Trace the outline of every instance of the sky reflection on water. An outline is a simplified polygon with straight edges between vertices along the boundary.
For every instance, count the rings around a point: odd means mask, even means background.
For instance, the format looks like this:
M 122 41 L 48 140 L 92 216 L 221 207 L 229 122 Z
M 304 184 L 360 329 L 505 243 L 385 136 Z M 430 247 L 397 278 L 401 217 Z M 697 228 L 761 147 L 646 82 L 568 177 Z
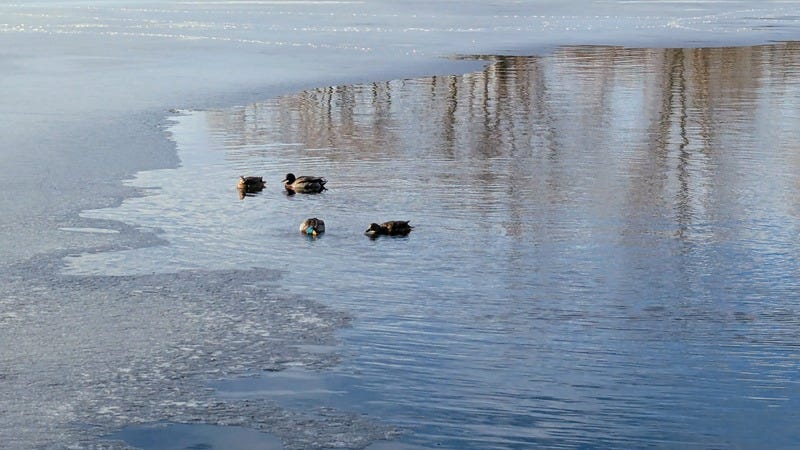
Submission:
M 771 46 L 705 49 L 628 49 L 609 47 L 565 47 L 546 57 L 484 57 L 489 64 L 483 72 L 316 89 L 245 107 L 180 115 L 170 130 L 183 160 L 181 168 L 140 173 L 132 185 L 154 187 L 150 196 L 129 200 L 118 209 L 86 212 L 86 216 L 121 220 L 160 231 L 171 245 L 68 258 L 71 273 L 127 273 L 259 267 L 286 269 L 281 284 L 292 295 L 314 298 L 355 313 L 356 323 L 343 334 L 346 359 L 337 370 L 370 396 L 336 401 L 412 431 L 409 443 L 452 448 L 512 448 L 538 446 L 792 447 L 798 445 L 798 308 L 800 119 L 800 45 L 778 44 Z M 330 190 L 320 195 L 286 197 L 278 183 L 287 172 L 327 176 Z M 408 219 L 417 227 L 408 238 L 369 240 L 361 234 L 371 221 Z M 268 183 L 263 193 L 240 200 L 234 186 L 239 175 L 262 175 Z M 297 235 L 297 223 L 314 215 L 325 219 L 329 232 L 313 241 Z

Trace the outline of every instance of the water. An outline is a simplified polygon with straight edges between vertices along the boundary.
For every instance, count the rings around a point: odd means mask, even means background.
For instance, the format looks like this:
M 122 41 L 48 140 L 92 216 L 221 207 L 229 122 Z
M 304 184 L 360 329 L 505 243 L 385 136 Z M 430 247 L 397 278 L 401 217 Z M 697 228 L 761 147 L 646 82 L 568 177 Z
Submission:
M 204 450 L 216 448 L 224 448 L 234 450 L 250 450 L 254 449 L 273 450 L 283 449 L 280 440 L 257 431 L 234 427 L 219 427 L 204 425 L 173 424 L 161 427 L 142 426 L 129 429 L 116 434 L 115 438 L 124 440 L 139 448 L 170 450 L 174 449 L 195 450 Z
M 353 326 L 341 332 L 344 357 L 334 370 L 315 376 L 302 372 L 215 384 L 220 396 L 267 397 L 299 410 L 321 404 L 360 413 L 406 431 L 399 441 L 412 445 L 449 448 L 610 447 L 792 447 L 798 445 L 798 280 L 800 253 L 797 175 L 800 163 L 800 46 L 794 43 L 751 47 L 700 49 L 635 49 L 595 46 L 565 46 L 544 57 L 482 56 L 487 68 L 461 76 L 439 76 L 313 89 L 248 106 L 178 114 L 169 130 L 182 162 L 180 168 L 139 173 L 130 185 L 148 190 L 148 196 L 126 200 L 119 208 L 83 212 L 85 218 L 119 220 L 158 233 L 169 245 L 67 257 L 67 275 L 131 275 L 171 271 L 263 268 L 281 271 L 279 289 L 290 298 L 312 299 L 354 314 Z M 287 172 L 327 176 L 329 190 L 319 195 L 286 196 L 279 182 Z M 415 228 L 409 237 L 371 240 L 362 235 L 370 221 L 411 220 Z M 234 186 L 239 175 L 263 175 L 268 184 L 264 192 L 240 200 Z M 329 231 L 313 240 L 297 233 L 297 224 L 311 216 L 324 218 Z M 305 393 L 306 379 L 322 388 Z

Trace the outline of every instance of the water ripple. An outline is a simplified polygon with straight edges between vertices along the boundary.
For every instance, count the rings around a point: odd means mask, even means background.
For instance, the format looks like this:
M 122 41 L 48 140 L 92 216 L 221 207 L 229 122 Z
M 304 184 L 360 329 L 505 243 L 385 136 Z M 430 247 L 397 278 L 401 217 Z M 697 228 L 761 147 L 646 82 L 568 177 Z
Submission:
M 314 89 L 255 105 L 182 115 L 171 129 L 183 163 L 180 169 L 140 173 L 132 186 L 158 186 L 149 196 L 129 200 L 118 209 L 85 212 L 90 217 L 124 220 L 160 232 L 170 246 L 68 258 L 72 273 L 138 272 L 255 266 L 282 270 L 281 284 L 291 296 L 316 298 L 355 313 L 354 327 L 343 332 L 347 360 L 334 373 L 317 375 L 325 389 L 307 397 L 280 398 L 306 406 L 327 396 L 339 407 L 359 410 L 410 429 L 406 444 L 463 448 L 573 447 L 578 446 L 638 447 L 797 446 L 795 428 L 798 393 L 796 328 L 800 325 L 800 251 L 796 144 L 800 53 L 795 43 L 760 47 L 704 49 L 627 49 L 608 47 L 566 47 L 545 58 L 486 57 L 487 69 L 477 73 Z M 327 176 L 329 191 L 313 196 L 285 196 L 279 182 L 287 172 Z M 406 238 L 369 240 L 362 234 L 368 223 L 392 219 L 411 220 L 416 229 Z M 236 177 L 247 174 L 265 176 L 265 191 L 240 201 L 234 189 Z M 298 235 L 295 225 L 310 215 L 325 218 L 327 233 L 314 241 Z M 250 395 L 278 395 L 261 385 Z M 302 378 L 288 373 L 289 386 Z

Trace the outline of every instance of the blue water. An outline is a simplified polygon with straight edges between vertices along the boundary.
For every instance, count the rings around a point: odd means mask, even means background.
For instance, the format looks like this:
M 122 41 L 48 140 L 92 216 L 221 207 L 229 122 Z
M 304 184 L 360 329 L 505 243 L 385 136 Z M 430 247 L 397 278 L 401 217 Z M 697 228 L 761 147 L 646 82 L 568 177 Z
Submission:
M 254 430 L 250 430 L 237 427 L 226 427 L 196 424 L 171 424 L 159 426 L 144 426 L 130 427 L 110 437 L 121 440 L 140 448 L 170 450 L 206 450 L 220 448 L 231 450 L 251 450 L 255 449 L 270 450 L 279 450 L 283 448 L 278 438 Z
M 800 45 L 778 44 L 771 46 L 685 50 L 566 46 L 545 57 L 487 57 L 487 69 L 474 73 L 315 89 L 249 106 L 181 115 L 170 129 L 183 163 L 179 169 L 140 173 L 133 185 L 157 187 L 150 196 L 130 200 L 117 209 L 86 212 L 87 217 L 114 218 L 159 230 L 170 246 L 70 257 L 68 270 L 78 273 L 163 271 L 166 260 L 171 270 L 257 266 L 284 270 L 280 285 L 286 295 L 314 299 L 351 313 L 354 324 L 341 332 L 342 363 L 324 374 L 301 370 L 213 383 L 221 398 L 268 398 L 301 410 L 325 405 L 361 413 L 405 431 L 398 441 L 411 445 L 467 449 L 553 447 L 797 447 L 800 389 L 797 330 L 800 325 L 800 222 L 798 170 L 800 166 Z M 285 196 L 279 181 L 288 172 L 327 176 L 329 190 L 319 195 Z M 371 240 L 362 235 L 370 221 L 409 219 L 416 228 L 408 237 Z M 240 200 L 234 187 L 238 175 L 262 175 L 269 182 L 263 192 Z M 324 218 L 328 231 L 316 240 L 299 235 L 296 225 L 311 216 Z M 188 180 L 203 178 L 202 190 Z

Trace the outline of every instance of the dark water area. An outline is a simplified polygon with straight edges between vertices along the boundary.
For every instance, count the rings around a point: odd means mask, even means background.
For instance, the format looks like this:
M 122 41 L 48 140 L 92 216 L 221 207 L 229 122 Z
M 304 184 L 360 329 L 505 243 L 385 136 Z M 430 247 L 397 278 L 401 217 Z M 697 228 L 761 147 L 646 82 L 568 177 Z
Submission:
M 188 450 L 205 450 L 217 448 L 222 448 L 232 450 L 251 450 L 255 449 L 272 450 L 279 450 L 283 448 L 278 438 L 253 430 L 237 427 L 228 427 L 205 425 L 170 424 L 159 426 L 145 426 L 131 427 L 112 436 L 113 438 L 125 441 L 138 448 L 169 450 L 179 449 Z
M 404 430 L 399 442 L 427 448 L 494 449 L 553 447 L 789 448 L 800 446 L 800 340 L 800 44 L 790 43 L 751 47 L 695 49 L 632 49 L 612 47 L 564 47 L 545 57 L 475 56 L 488 62 L 483 72 L 315 89 L 248 106 L 182 115 L 170 129 L 182 161 L 181 168 L 141 173 L 130 183 L 151 193 L 114 209 L 85 212 L 85 217 L 119 220 L 159 232 L 171 245 L 68 257 L 68 274 L 103 274 L 262 267 L 283 271 L 278 283 L 286 296 L 315 300 L 353 314 L 353 325 L 340 333 L 342 361 L 331 371 L 271 373 L 255 379 L 213 382 L 221 397 L 266 397 L 300 409 L 323 405 L 353 411 Z M 279 182 L 287 172 L 326 176 L 329 190 L 319 195 L 285 195 Z M 416 227 L 409 237 L 371 240 L 362 235 L 370 221 L 409 220 Z M 234 186 L 239 175 L 262 175 L 268 183 L 264 191 L 240 200 Z M 325 219 L 328 231 L 313 241 L 297 233 L 299 222 L 313 215 Z

